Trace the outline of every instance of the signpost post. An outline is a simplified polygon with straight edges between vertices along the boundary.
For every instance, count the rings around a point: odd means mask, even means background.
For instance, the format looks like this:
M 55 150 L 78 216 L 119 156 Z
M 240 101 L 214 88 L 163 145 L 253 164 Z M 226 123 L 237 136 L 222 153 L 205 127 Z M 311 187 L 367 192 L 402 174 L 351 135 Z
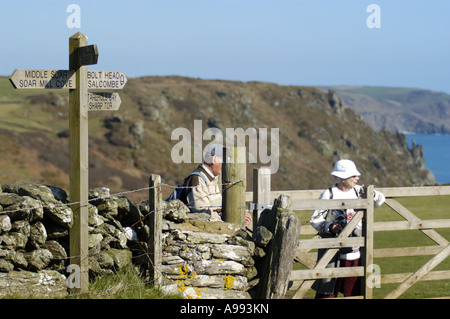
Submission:
M 75 72 L 76 79 L 75 83 L 76 89 L 69 89 L 69 134 L 70 184 L 69 188 L 70 196 L 70 202 L 72 202 L 73 222 L 70 232 L 70 264 L 75 264 L 80 266 L 80 277 L 79 282 L 81 291 L 87 291 L 89 281 L 88 270 L 89 272 L 88 247 L 88 170 L 89 165 L 88 158 L 88 101 L 87 78 L 87 66 L 78 66 L 79 59 L 76 52 L 81 52 L 76 49 L 87 45 L 87 37 L 78 32 L 69 39 L 69 69 Z
M 15 70 L 9 79 L 15 89 L 69 89 L 69 132 L 70 180 L 69 193 L 73 218 L 73 222 L 70 231 L 70 264 L 78 266 L 77 286 L 69 286 L 72 292 L 83 292 L 88 291 L 89 278 L 88 241 L 88 171 L 89 164 L 88 157 L 88 111 L 119 110 L 121 100 L 118 93 L 89 93 L 88 89 L 103 90 L 109 90 L 122 89 L 128 80 L 121 71 L 88 71 L 87 65 L 96 64 L 98 59 L 98 50 L 97 45 L 88 45 L 88 41 L 86 36 L 79 32 L 69 38 L 69 70 Z

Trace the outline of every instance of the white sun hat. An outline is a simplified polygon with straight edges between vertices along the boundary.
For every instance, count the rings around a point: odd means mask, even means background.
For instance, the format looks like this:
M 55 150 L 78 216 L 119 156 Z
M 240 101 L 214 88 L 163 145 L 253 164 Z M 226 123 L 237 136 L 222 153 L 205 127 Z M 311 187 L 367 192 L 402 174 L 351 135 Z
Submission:
M 360 176 L 361 174 L 357 169 L 355 164 L 352 160 L 342 159 L 344 160 L 340 160 L 335 163 L 333 171 L 332 170 L 331 175 L 335 176 L 342 179 L 346 179 L 351 177 L 354 176 Z

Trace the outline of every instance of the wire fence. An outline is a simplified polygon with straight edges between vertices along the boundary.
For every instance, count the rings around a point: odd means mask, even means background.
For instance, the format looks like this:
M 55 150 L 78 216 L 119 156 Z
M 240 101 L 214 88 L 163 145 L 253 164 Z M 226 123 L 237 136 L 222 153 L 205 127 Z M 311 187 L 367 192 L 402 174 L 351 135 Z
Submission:
M 69 202 L 58 204 L 54 204 L 33 206 L 23 207 L 15 209 L 7 209 L 2 212 L 7 213 L 11 213 L 29 210 L 30 209 L 42 208 L 43 209 L 47 208 L 64 207 L 69 207 L 75 205 L 79 205 L 85 207 L 89 204 L 98 200 L 107 199 L 111 197 L 118 196 L 124 196 L 128 194 L 144 191 L 150 191 L 148 190 L 164 187 L 168 187 L 173 189 L 180 188 L 186 189 L 201 188 L 207 188 L 211 185 L 185 186 L 175 186 L 163 183 L 159 183 L 161 184 L 150 187 L 146 187 L 137 189 L 113 193 L 106 196 L 93 197 L 85 201 L 79 201 Z M 222 184 L 223 188 L 222 193 L 228 188 L 238 183 L 242 182 L 242 180 L 237 181 L 225 184 Z M 209 208 L 222 207 L 220 206 L 209 205 L 207 206 L 200 206 L 200 208 Z M 192 202 L 189 202 L 185 205 L 189 208 L 192 208 L 194 206 L 191 206 Z

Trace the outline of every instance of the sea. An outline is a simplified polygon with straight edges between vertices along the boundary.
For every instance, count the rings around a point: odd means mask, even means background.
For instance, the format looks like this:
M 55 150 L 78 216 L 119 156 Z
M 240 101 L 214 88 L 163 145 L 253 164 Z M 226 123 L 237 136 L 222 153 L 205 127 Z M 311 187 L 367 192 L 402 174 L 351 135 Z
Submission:
M 411 147 L 413 139 L 415 143 L 423 146 L 424 152 L 425 165 L 434 175 L 437 182 L 443 184 L 450 184 L 450 135 L 424 134 L 405 134 L 409 145 Z

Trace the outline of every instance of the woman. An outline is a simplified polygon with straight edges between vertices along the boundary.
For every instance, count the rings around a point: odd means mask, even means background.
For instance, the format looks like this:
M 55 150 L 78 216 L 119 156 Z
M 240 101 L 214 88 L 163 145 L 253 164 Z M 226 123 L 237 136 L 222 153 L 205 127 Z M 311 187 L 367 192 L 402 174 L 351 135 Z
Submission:
M 357 184 L 361 175 L 353 161 L 345 159 L 336 162 L 333 171 L 330 173 L 337 178 L 337 182 L 320 195 L 319 199 L 357 199 L 364 191 L 363 186 Z M 316 210 L 311 214 L 310 223 L 318 232 L 321 237 L 329 238 L 336 237 L 345 226 L 347 222 L 351 220 L 355 213 L 353 209 L 335 210 L 331 211 L 323 210 Z M 337 278 L 317 280 L 313 286 L 316 291 L 316 298 L 333 298 L 337 296 L 339 292 L 343 293 L 345 297 L 359 295 L 360 293 L 360 285 L 358 277 L 350 277 L 346 278 Z M 327 266 L 327 268 L 336 267 L 353 267 L 359 265 L 360 255 L 359 247 L 341 249 L 334 257 Z M 379 207 L 385 200 L 385 196 L 378 191 L 373 191 L 374 207 Z M 361 236 L 362 222 L 359 222 L 351 236 Z M 319 260 L 326 251 L 326 249 L 319 249 L 318 255 Z

